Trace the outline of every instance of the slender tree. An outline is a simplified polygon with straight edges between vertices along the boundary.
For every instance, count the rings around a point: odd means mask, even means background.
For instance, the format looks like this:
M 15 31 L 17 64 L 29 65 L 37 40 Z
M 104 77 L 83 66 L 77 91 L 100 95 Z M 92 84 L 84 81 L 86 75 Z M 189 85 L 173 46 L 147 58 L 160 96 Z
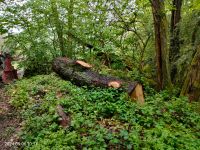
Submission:
M 199 19 L 196 24 L 192 33 L 192 39 L 191 40 L 192 46 L 196 46 L 195 45 L 197 34 L 200 28 L 200 19 Z M 200 14 L 200 13 L 199 12 L 199 14 Z
M 72 43 L 73 45 L 73 41 L 72 37 L 73 39 L 72 35 L 73 21 L 74 20 L 73 17 L 74 1 L 75 0 L 70 0 L 69 4 L 68 13 L 68 32 L 69 30 L 68 35 L 68 57 L 72 58 L 73 56 L 73 46 Z
M 180 39 L 179 35 L 180 31 L 179 25 L 181 18 L 181 14 L 182 0 L 173 0 L 173 8 L 171 12 L 171 23 L 170 32 L 171 36 L 170 41 L 170 54 L 171 70 L 171 77 L 172 81 L 175 81 L 176 79 L 177 69 L 177 65 L 176 67 L 175 63 L 179 57 L 180 49 Z
M 171 82 L 169 64 L 169 52 L 167 44 L 167 20 L 165 12 L 164 1 L 165 0 L 154 0 L 152 1 L 150 0 L 152 8 L 153 17 L 154 21 L 155 37 L 155 41 L 156 57 L 157 69 L 157 73 L 158 85 L 160 89 L 171 86 Z
M 64 37 L 63 32 L 63 26 L 61 21 L 59 17 L 59 12 L 57 7 L 57 3 L 56 0 L 52 0 L 50 1 L 51 5 L 51 7 L 53 14 L 52 12 L 52 17 L 55 28 L 58 38 L 59 46 L 62 53 L 62 56 L 66 56 L 67 52 L 65 45 Z

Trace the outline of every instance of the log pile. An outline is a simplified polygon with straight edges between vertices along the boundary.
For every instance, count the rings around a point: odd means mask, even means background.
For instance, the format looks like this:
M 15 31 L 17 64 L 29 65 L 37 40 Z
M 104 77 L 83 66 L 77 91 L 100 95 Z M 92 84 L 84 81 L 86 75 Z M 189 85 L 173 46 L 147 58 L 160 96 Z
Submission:
M 123 91 L 127 92 L 131 99 L 135 100 L 141 104 L 145 103 L 144 102 L 144 97 L 142 85 L 139 82 L 135 81 L 126 81 L 115 77 L 102 75 L 92 70 L 92 65 L 89 64 L 83 61 L 77 60 L 72 60 L 68 58 L 64 57 L 59 57 L 54 60 L 52 66 L 54 71 L 60 76 L 64 79 L 70 81 L 74 84 L 80 86 L 85 86 L 83 85 L 90 86 L 101 87 L 106 88 L 110 87 L 123 89 Z

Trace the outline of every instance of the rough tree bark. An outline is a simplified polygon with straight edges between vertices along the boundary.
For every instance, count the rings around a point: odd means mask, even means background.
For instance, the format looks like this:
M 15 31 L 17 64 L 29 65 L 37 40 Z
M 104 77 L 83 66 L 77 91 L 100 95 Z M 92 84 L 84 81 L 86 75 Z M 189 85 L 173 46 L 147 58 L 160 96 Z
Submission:
M 137 100 L 140 104 L 144 104 L 144 98 L 142 86 L 140 83 L 136 82 L 132 82 L 119 79 L 115 77 L 113 77 L 102 75 L 92 70 L 91 69 L 91 65 L 82 61 L 76 60 L 72 60 L 65 57 L 58 57 L 60 58 L 56 58 L 53 62 L 53 70 L 58 74 L 64 79 L 69 80 L 73 83 L 79 86 L 85 85 L 90 86 L 102 87 L 106 88 L 107 87 L 120 88 L 127 92 L 129 96 L 133 99 Z
M 152 6 L 152 10 L 154 22 L 155 36 L 156 55 L 157 68 L 157 72 L 158 84 L 159 88 L 162 89 L 166 87 L 170 87 L 171 86 L 171 82 L 169 64 L 169 52 L 167 44 L 167 22 L 164 5 L 164 1 L 158 0 L 150 0 Z
M 200 45 L 197 49 L 196 54 L 195 54 L 190 66 L 189 70 L 186 77 L 184 84 L 181 91 L 181 95 L 188 96 L 190 101 L 200 101 Z
M 176 81 L 177 67 L 175 63 L 179 57 L 180 49 L 180 39 L 179 34 L 180 32 L 179 23 L 181 19 L 181 14 L 182 0 L 173 0 L 173 7 L 174 7 L 171 12 L 172 12 L 171 17 L 171 25 L 170 32 L 171 36 L 170 43 L 170 54 L 171 70 L 171 80 L 172 78 L 174 82 Z

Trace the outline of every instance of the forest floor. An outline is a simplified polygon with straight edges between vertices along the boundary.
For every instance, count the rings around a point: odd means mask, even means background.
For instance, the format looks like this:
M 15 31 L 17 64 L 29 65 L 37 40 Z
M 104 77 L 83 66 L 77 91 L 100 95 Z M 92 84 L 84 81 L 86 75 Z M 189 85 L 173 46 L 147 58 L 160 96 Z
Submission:
M 19 114 L 9 103 L 9 96 L 6 95 L 4 91 L 3 85 L 0 82 L 0 149 L 5 150 L 9 150 L 16 149 L 17 145 L 18 138 L 17 133 L 19 132 L 20 128 L 20 121 Z
M 173 93 L 165 90 L 158 93 L 148 86 L 145 86 L 145 104 L 142 106 L 135 103 L 125 93 L 118 89 L 110 88 L 79 87 L 74 85 L 69 81 L 62 80 L 60 77 L 53 73 L 48 75 L 38 75 L 20 80 L 16 81 L 15 83 L 0 89 L 0 150 L 14 149 L 18 148 L 15 143 L 22 149 L 59 149 L 64 146 L 67 149 L 157 149 L 199 149 L 200 145 L 200 117 L 196 110 L 196 103 L 189 103 L 187 97 L 176 97 L 176 91 Z M 63 120 L 57 109 L 59 105 L 63 107 L 63 111 L 70 119 L 68 128 L 63 128 L 60 123 Z M 7 147 L 7 143 L 12 145 Z

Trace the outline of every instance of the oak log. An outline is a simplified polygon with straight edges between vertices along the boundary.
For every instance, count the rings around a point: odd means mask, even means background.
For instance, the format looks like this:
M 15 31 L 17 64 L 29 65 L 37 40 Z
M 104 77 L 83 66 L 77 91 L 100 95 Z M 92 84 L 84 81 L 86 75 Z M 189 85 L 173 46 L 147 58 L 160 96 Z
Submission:
M 99 73 L 92 70 L 92 65 L 89 64 L 83 61 L 77 60 L 72 60 L 68 58 L 64 57 L 57 57 L 53 62 L 52 66 L 54 71 L 60 76 L 64 79 L 70 81 L 74 84 L 80 86 L 85 86 L 83 85 L 90 86 L 101 87 L 106 88 L 110 87 L 123 89 L 123 91 L 127 92 L 131 99 L 136 100 L 138 103 L 143 104 L 144 102 L 143 86 L 138 82 L 136 81 L 128 81 L 120 79 L 116 77 L 108 76 L 100 74 Z

